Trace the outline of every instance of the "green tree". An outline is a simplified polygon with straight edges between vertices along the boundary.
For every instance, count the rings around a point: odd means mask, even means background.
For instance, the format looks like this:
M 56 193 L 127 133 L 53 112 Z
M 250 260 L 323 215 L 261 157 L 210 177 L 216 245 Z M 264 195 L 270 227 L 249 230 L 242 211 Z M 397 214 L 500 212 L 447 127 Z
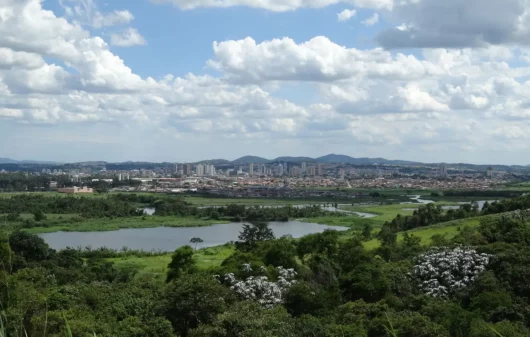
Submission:
M 367 240 L 369 240 L 371 237 L 372 228 L 371 224 L 367 223 L 366 222 L 363 226 L 362 233 L 363 238 Z
M 188 330 L 195 328 L 200 324 L 208 324 L 212 322 L 217 314 L 224 312 L 235 299 L 233 293 L 227 288 L 222 285 L 210 275 L 201 274 L 197 273 L 184 275 L 168 284 L 164 292 L 164 298 L 163 309 L 166 317 L 172 324 L 178 335 L 184 337 L 188 335 Z
M 179 277 L 184 273 L 190 272 L 195 270 L 195 262 L 193 258 L 194 251 L 191 247 L 186 245 L 179 248 L 173 253 L 171 262 L 169 263 L 167 277 L 166 281 L 168 282 Z
M 275 267 L 281 266 L 285 268 L 294 268 L 298 266 L 295 258 L 296 256 L 296 249 L 291 239 L 285 238 L 280 238 L 280 239 L 264 241 L 259 244 L 256 250 L 256 255 L 260 256 L 266 266 L 270 265 L 277 266 Z
M 272 240 L 275 238 L 272 230 L 268 226 L 266 222 L 256 222 L 249 224 L 244 224 L 243 229 L 240 233 L 238 237 L 239 241 L 236 242 L 236 246 L 239 250 L 246 251 L 252 250 L 256 247 L 257 243 L 268 240 Z
M 340 232 L 333 230 L 326 230 L 321 233 L 307 235 L 303 237 L 298 241 L 297 246 L 297 250 L 298 256 L 302 259 L 305 255 L 310 254 L 320 254 L 324 255 L 328 257 L 335 257 L 338 251 L 339 245 L 339 238 Z
M 41 261 L 50 258 L 52 251 L 43 239 L 35 235 L 22 231 L 15 231 L 10 235 L 9 240 L 9 244 L 11 249 L 15 254 L 19 255 L 25 259 L 29 261 Z
M 251 301 L 245 301 L 243 302 L 238 302 L 216 317 L 212 324 L 206 325 L 202 325 L 197 329 L 192 331 L 190 336 L 195 337 L 293 337 L 297 336 L 293 319 L 282 306 L 277 306 L 271 309 L 264 309 L 257 302 Z
M 41 210 L 36 210 L 38 211 L 34 212 L 34 217 L 35 221 L 39 222 L 42 221 L 46 220 L 47 217 L 46 216 Z
M 198 237 L 194 237 L 190 239 L 190 243 L 194 244 L 195 246 L 195 250 L 197 250 L 197 245 L 203 242 L 205 242 L 200 238 Z

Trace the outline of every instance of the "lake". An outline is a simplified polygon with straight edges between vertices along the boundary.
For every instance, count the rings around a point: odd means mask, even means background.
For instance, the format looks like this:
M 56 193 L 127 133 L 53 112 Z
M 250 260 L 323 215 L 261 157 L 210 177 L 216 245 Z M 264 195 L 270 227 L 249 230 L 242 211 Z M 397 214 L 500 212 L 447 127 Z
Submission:
M 134 229 L 121 229 L 116 231 L 96 232 L 59 232 L 39 234 L 52 248 L 57 250 L 69 247 L 73 248 L 90 246 L 94 249 L 105 247 L 119 250 L 126 245 L 130 249 L 151 251 L 152 250 L 173 251 L 179 247 L 189 244 L 190 239 L 194 237 L 200 237 L 204 242 L 196 247 L 200 248 L 221 245 L 231 241 L 236 241 L 244 223 L 229 223 L 203 227 L 165 227 Z M 332 226 L 296 221 L 286 222 L 269 222 L 269 226 L 273 231 L 276 237 L 280 237 L 284 235 L 290 235 L 294 238 L 298 238 L 308 234 L 319 233 L 327 229 L 333 229 L 341 231 L 347 230 L 348 227 Z

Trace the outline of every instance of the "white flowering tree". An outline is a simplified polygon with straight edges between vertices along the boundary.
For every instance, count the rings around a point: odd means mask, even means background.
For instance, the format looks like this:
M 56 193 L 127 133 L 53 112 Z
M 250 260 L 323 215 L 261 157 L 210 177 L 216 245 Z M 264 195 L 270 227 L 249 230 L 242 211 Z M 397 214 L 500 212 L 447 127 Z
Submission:
M 484 271 L 492 256 L 488 254 L 479 254 L 474 249 L 466 247 L 457 247 L 452 249 L 448 248 L 435 248 L 417 257 L 415 263 L 413 274 L 417 280 L 422 291 L 428 295 L 435 297 L 450 297 L 457 291 L 472 284 L 480 273 Z
M 251 276 L 243 280 L 237 280 L 232 272 L 224 276 L 224 281 L 229 284 L 231 289 L 243 299 L 254 300 L 258 302 L 266 308 L 270 308 L 276 305 L 284 302 L 284 293 L 296 282 L 295 278 L 297 274 L 293 269 L 285 269 L 282 267 L 277 267 L 278 279 L 276 282 L 270 281 L 267 276 Z M 250 264 L 244 264 L 242 268 L 244 271 L 248 272 L 252 271 Z M 261 267 L 260 271 L 266 274 L 266 267 Z

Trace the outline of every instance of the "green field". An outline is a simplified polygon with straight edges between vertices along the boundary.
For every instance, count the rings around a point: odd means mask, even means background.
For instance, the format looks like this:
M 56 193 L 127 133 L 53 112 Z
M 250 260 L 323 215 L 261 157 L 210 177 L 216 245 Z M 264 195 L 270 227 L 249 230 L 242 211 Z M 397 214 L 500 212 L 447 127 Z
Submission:
M 171 260 L 172 253 L 156 256 L 136 257 L 138 256 L 129 256 L 114 258 L 110 258 L 107 260 L 114 262 L 117 268 L 133 268 L 138 270 L 140 274 L 147 274 L 162 275 L 165 277 L 167 271 L 167 267 Z M 205 269 L 207 268 L 220 266 L 222 262 L 232 254 L 235 249 L 233 246 L 223 245 L 198 250 L 194 255 L 198 268 Z
M 429 245 L 431 242 L 432 235 L 443 235 L 447 239 L 453 239 L 463 227 L 477 227 L 480 223 L 480 219 L 485 217 L 476 217 L 474 218 L 461 219 L 425 227 L 418 228 L 408 231 L 409 234 L 420 237 L 423 245 Z M 380 246 L 380 241 L 376 239 L 372 239 L 363 243 L 364 247 L 368 250 L 374 249 Z M 398 242 L 403 239 L 403 232 L 398 235 Z
M 52 221 L 48 221 L 46 226 L 35 227 L 24 229 L 31 233 L 47 233 L 61 231 L 76 231 L 80 232 L 95 231 L 108 231 L 117 230 L 123 228 L 142 228 L 165 227 L 192 227 L 209 226 L 215 224 L 229 223 L 229 221 L 223 220 L 201 219 L 190 217 L 162 216 L 139 216 L 135 217 L 117 218 L 112 219 L 106 218 L 84 219 L 80 222 L 74 222 L 70 223 L 67 219 L 63 219 L 63 222 Z M 48 219 L 60 217 L 65 215 L 49 214 Z

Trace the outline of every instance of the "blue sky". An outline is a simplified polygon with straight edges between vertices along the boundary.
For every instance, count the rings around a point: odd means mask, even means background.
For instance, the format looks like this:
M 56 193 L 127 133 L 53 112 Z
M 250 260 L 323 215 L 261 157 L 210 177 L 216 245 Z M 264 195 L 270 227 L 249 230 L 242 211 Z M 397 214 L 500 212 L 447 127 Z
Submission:
M 513 22 L 525 22 L 530 10 L 527 1 L 507 0 L 501 5 L 495 0 L 471 1 L 317 0 L 113 0 L 4 0 L 8 16 L 0 25 L 0 144 L 0 157 L 63 161 L 106 160 L 194 161 L 209 158 L 235 158 L 248 154 L 272 157 L 287 155 L 319 156 L 329 153 L 426 161 L 526 164 L 530 153 L 529 51 L 530 28 Z

